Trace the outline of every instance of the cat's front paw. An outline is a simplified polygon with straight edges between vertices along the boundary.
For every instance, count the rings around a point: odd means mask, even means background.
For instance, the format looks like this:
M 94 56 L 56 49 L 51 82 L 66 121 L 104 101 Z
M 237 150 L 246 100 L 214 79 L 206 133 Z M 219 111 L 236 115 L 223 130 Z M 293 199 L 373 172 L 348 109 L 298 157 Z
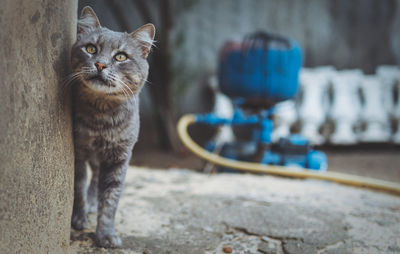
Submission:
M 74 229 L 78 230 L 82 230 L 86 228 L 88 228 L 88 218 L 86 214 L 82 213 L 80 213 L 74 212 L 72 217 L 71 224 Z
M 96 236 L 97 239 L 96 240 L 98 246 L 106 248 L 117 248 L 122 246 L 122 242 L 120 238 L 117 234 L 113 233 L 111 234 L 107 234 L 97 233 Z

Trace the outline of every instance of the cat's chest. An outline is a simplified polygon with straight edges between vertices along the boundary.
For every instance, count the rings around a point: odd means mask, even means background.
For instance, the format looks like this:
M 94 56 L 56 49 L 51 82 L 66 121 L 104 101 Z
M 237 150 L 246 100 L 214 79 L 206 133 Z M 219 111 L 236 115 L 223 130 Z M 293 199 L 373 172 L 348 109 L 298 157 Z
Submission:
M 80 146 L 86 150 L 92 151 L 97 150 L 112 149 L 113 147 L 125 142 L 129 145 L 134 144 L 137 139 L 139 127 L 139 114 L 137 106 L 131 103 L 127 103 L 111 109 L 104 111 L 92 104 L 82 101 L 78 101 L 74 108 L 74 120 L 75 140 Z
M 75 120 L 75 124 L 79 127 L 78 129 L 86 135 L 91 137 L 95 137 L 112 138 L 119 133 L 128 128 L 133 124 L 132 120 L 133 116 L 128 112 L 117 112 L 119 113 L 101 114 L 92 114 L 90 113 L 78 114 Z
M 120 113 L 119 114 L 105 115 L 99 115 L 101 114 L 94 115 L 78 114 L 75 121 L 76 138 L 83 144 L 89 148 L 94 149 L 105 147 L 109 144 L 116 143 L 121 140 L 127 139 L 130 135 L 129 133 L 134 131 L 135 128 L 133 128 L 134 123 L 129 115 Z
M 76 123 L 75 136 L 76 142 L 82 147 L 88 150 L 100 150 L 105 148 L 106 144 L 109 144 L 117 141 L 114 141 L 117 139 L 114 134 L 113 131 L 101 129 L 94 129 L 89 127 L 83 123 L 82 122 L 78 122 Z
M 133 137 L 137 137 L 137 132 L 136 135 L 129 131 L 132 129 L 128 129 L 124 131 L 120 132 L 113 130 L 107 130 L 95 131 L 85 128 L 81 128 L 76 134 L 75 138 L 77 143 L 79 147 L 90 153 L 94 152 L 97 153 L 102 152 L 108 150 L 112 150 L 119 146 L 123 143 L 129 146 L 134 144 L 136 139 Z

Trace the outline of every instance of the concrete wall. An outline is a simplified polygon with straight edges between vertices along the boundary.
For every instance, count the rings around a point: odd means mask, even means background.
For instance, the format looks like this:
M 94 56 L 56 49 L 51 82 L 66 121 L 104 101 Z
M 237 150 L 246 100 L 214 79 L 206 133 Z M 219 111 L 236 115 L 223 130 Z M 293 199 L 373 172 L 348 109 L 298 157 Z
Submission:
M 205 96 L 199 96 L 203 89 L 202 84 L 208 75 L 215 72 L 217 67 L 219 50 L 225 41 L 232 38 L 239 38 L 251 32 L 262 30 L 280 34 L 296 39 L 303 48 L 305 66 L 312 67 L 320 65 L 332 65 L 339 69 L 352 68 L 361 68 L 367 73 L 373 73 L 377 65 L 386 64 L 400 64 L 400 6 L 400 0 L 278 0 L 178 0 L 174 2 L 176 7 L 175 24 L 171 38 L 174 48 L 173 55 L 174 77 L 177 98 L 177 105 L 185 112 L 194 112 L 207 108 L 207 104 L 213 103 Z M 102 24 L 112 29 L 120 29 L 108 0 L 91 1 L 87 0 L 80 0 L 80 8 L 88 4 L 93 7 L 99 16 Z M 133 29 L 143 24 L 135 5 L 129 0 L 119 0 L 119 5 L 123 6 L 123 11 L 119 15 L 128 17 L 127 22 Z M 142 96 L 141 111 L 146 111 L 151 102 L 146 99 L 146 88 Z M 159 0 L 149 0 L 156 12 Z
M 332 65 L 339 69 L 358 68 L 367 73 L 374 73 L 377 66 L 384 64 L 400 64 L 400 22 L 400 0 L 394 0 L 295 0 L 282 0 L 276 1 L 268 0 L 197 0 L 178 17 L 172 38 L 175 46 L 174 57 L 174 67 L 177 87 L 188 88 L 180 101 L 180 106 L 188 112 L 197 112 L 206 97 L 197 96 L 203 88 L 201 83 L 205 75 L 216 72 L 218 61 L 218 52 L 225 41 L 234 38 L 240 38 L 249 33 L 262 30 L 283 35 L 297 40 L 303 49 L 304 65 L 308 67 L 313 67 L 321 65 Z
M 61 82 L 68 70 L 70 48 L 75 38 L 77 1 L 49 0 L 2 0 L 0 12 L 0 171 L 0 253 L 67 253 L 69 248 L 70 222 L 73 194 L 73 145 L 69 101 L 68 94 L 61 91 Z
M 351 1 L 343 0 L 285 0 L 275 1 L 255 0 L 251 1 L 233 0 L 204 0 L 197 1 L 178 17 L 173 37 L 176 47 L 175 61 L 179 68 L 186 67 L 196 71 L 203 70 L 213 71 L 217 66 L 218 51 L 225 41 L 232 38 L 241 38 L 246 34 L 261 30 L 284 35 L 297 40 L 303 49 L 305 57 L 305 66 L 333 65 L 337 68 L 360 68 L 369 73 L 374 73 L 376 65 L 400 63 L 400 55 L 396 57 L 395 49 L 400 46 L 396 40 L 399 35 L 400 28 L 396 22 L 400 7 L 400 0 L 355 0 Z

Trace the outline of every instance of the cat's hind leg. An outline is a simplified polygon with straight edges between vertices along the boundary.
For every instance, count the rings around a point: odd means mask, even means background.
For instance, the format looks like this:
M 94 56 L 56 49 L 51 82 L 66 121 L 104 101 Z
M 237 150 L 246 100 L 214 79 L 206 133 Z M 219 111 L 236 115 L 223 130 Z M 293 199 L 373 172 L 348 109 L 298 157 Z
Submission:
M 98 186 L 99 168 L 99 164 L 98 162 L 94 160 L 90 160 L 89 163 L 91 169 L 92 175 L 88 191 L 88 212 L 91 213 L 95 213 L 97 212 L 98 204 Z
M 87 176 L 85 160 L 82 159 L 77 156 L 76 155 L 75 162 L 74 188 L 74 196 L 73 211 L 71 223 L 74 229 L 81 230 L 88 227 L 87 209 L 86 198 L 87 194 L 86 185 Z

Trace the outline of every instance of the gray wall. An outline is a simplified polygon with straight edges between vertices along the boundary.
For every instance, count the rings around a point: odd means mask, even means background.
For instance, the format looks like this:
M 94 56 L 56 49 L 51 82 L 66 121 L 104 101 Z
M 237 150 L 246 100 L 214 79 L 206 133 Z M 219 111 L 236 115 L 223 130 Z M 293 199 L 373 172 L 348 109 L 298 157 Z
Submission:
M 68 71 L 69 61 L 69 50 L 75 38 L 77 1 L 51 0 L 2 0 L 0 12 L 0 86 L 1 90 L 0 95 L 0 253 L 67 253 L 69 248 L 70 226 L 70 218 L 72 210 L 73 186 L 73 146 L 69 100 L 67 94 L 61 90 L 61 81 Z
M 339 68 L 361 68 L 368 72 L 374 72 L 376 66 L 382 64 L 394 64 L 400 62 L 400 55 L 395 56 L 400 45 L 398 41 L 400 37 L 400 0 L 394 0 L 293 0 L 217 0 L 201 0 L 194 3 L 178 17 L 173 37 L 176 47 L 176 64 L 179 69 L 183 68 L 199 70 L 212 70 L 216 68 L 218 52 L 223 43 L 227 40 L 233 38 L 240 38 L 246 34 L 256 31 L 262 30 L 280 34 L 297 40 L 302 47 L 304 52 L 306 66 L 326 65 L 333 65 Z
M 374 73 L 376 66 L 383 64 L 400 64 L 400 0 L 272 0 L 200 0 L 193 3 L 178 17 L 172 38 L 175 46 L 174 55 L 174 65 L 177 89 L 187 88 L 185 94 L 180 101 L 180 108 L 184 108 L 188 112 L 197 112 L 204 103 L 204 97 L 198 96 L 205 76 L 216 72 L 218 61 L 218 52 L 225 41 L 234 38 L 240 38 L 249 33 L 261 30 L 283 35 L 297 40 L 303 49 L 304 65 L 308 67 L 323 65 L 332 65 L 339 69 L 359 68 L 368 73 Z
M 199 96 L 203 88 L 202 84 L 208 75 L 215 73 L 217 67 L 219 50 L 225 41 L 232 38 L 239 38 L 248 33 L 260 30 L 281 34 L 296 39 L 303 48 L 304 54 L 305 66 L 332 65 L 339 69 L 352 68 L 361 68 L 367 73 L 373 73 L 377 65 L 386 64 L 400 64 L 400 0 L 241 0 L 175 0 L 175 26 L 171 37 L 174 47 L 173 55 L 174 79 L 178 106 L 188 113 L 208 108 L 204 103 L 211 103 L 206 96 Z M 113 29 L 119 29 L 118 24 L 112 14 L 113 10 L 107 0 L 81 0 L 80 5 L 92 5 L 98 13 L 102 23 Z M 119 5 L 123 6 L 123 12 L 119 14 L 129 17 L 128 23 L 133 28 L 143 24 L 137 10 L 130 0 L 118 0 Z M 146 100 L 146 91 L 144 91 L 142 109 L 146 110 L 150 101 Z M 157 3 L 161 0 L 146 0 L 153 5 L 153 11 L 157 11 Z

